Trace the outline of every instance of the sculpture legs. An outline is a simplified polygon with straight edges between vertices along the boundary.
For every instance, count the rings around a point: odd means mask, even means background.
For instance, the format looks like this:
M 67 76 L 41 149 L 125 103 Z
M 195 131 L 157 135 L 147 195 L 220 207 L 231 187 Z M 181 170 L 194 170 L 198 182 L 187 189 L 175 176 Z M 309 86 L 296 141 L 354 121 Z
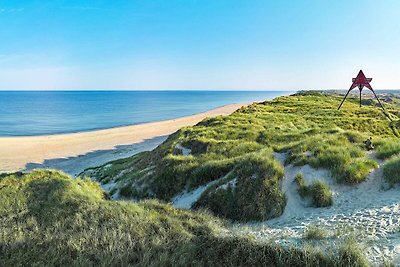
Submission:
M 355 89 L 354 88 L 350 88 L 347 92 L 344 98 L 338 108 L 339 111 L 342 105 L 346 99 L 351 90 Z M 372 88 L 369 88 L 372 92 L 380 105 L 383 110 L 385 110 L 382 103 L 381 103 L 379 99 Z M 360 88 L 360 94 L 359 99 L 360 107 L 362 106 L 361 99 L 362 88 L 361 90 Z
M 375 90 L 370 89 L 373 93 L 375 97 L 379 103 L 382 109 L 385 110 L 382 104 L 377 96 L 374 91 Z
M 350 88 L 346 94 L 340 105 L 339 105 L 338 109 L 339 111 L 341 107 L 348 95 L 353 88 Z

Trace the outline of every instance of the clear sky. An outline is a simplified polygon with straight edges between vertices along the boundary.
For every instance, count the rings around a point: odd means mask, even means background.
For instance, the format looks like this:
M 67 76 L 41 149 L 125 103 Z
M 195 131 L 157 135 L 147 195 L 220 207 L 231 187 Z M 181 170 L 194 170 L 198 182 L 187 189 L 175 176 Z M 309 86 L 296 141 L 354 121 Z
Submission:
M 0 89 L 208 89 L 325 89 L 338 88 L 347 89 L 359 70 L 363 69 L 366 76 L 373 77 L 372 86 L 376 88 L 400 89 L 400 0 L 377 1 L 373 0 L 297 0 L 286 1 L 250 0 L 128 0 L 88 1 L 0 0 Z

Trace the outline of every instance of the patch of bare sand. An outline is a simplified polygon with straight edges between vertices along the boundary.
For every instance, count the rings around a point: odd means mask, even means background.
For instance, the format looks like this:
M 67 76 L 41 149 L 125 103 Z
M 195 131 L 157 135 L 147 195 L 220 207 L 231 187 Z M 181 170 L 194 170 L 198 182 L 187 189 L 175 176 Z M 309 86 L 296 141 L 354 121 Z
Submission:
M 370 173 L 366 181 L 352 186 L 337 184 L 331 176 L 329 171 L 322 169 L 315 169 L 307 165 L 303 166 L 297 166 L 289 165 L 285 166 L 285 173 L 282 183 L 282 188 L 287 197 L 287 205 L 282 216 L 262 223 L 249 224 L 247 231 L 253 234 L 258 238 L 272 240 L 277 243 L 288 245 L 302 245 L 306 242 L 303 237 L 307 227 L 311 225 L 317 225 L 328 231 L 329 238 L 318 242 L 317 247 L 329 250 L 335 245 L 339 244 L 349 237 L 353 238 L 363 246 L 367 257 L 374 266 L 380 266 L 384 260 L 391 260 L 396 266 L 400 266 L 400 197 L 399 188 L 385 189 L 385 183 L 382 177 L 382 167 L 384 162 L 378 161 L 379 167 Z M 317 208 L 311 207 L 299 196 L 294 179 L 297 173 L 303 173 L 306 184 L 310 184 L 313 180 L 319 179 L 328 183 L 333 195 L 333 206 L 326 208 Z M 275 157 L 283 164 L 287 155 L 283 153 L 276 153 Z M 372 153 L 370 157 L 376 159 Z

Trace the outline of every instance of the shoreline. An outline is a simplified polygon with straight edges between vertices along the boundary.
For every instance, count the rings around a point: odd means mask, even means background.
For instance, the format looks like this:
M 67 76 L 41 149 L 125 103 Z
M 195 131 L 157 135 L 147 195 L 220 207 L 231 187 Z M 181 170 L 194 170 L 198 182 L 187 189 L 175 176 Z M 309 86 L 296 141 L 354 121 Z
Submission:
M 135 150 L 137 144 L 142 144 L 142 149 L 136 153 L 146 150 L 146 141 L 159 137 L 168 136 L 183 127 L 194 125 L 208 117 L 213 117 L 221 115 L 227 115 L 244 106 L 247 106 L 255 102 L 239 103 L 226 105 L 197 114 L 179 118 L 133 125 L 116 127 L 92 131 L 88 131 L 72 133 L 32 136 L 8 136 L 0 137 L 0 173 L 19 171 L 27 169 L 40 168 L 51 168 L 55 166 L 50 163 L 53 162 L 57 163 L 62 162 L 65 166 L 67 160 L 75 160 L 102 151 L 102 156 L 105 160 L 104 153 L 110 153 L 111 160 L 124 157 L 115 157 L 115 154 L 119 154 L 118 147 L 131 146 L 129 150 Z M 90 166 L 85 168 L 99 166 L 104 160 L 97 162 L 95 158 L 91 158 Z M 77 171 L 68 171 L 69 174 L 76 175 Z M 67 170 L 72 170 L 74 166 L 68 166 Z M 154 148 L 154 141 L 150 147 Z
M 228 106 L 235 105 L 239 105 L 246 106 L 255 103 L 259 103 L 265 100 L 261 100 L 259 101 L 255 101 L 243 103 L 232 103 L 220 106 L 203 111 L 198 113 L 194 113 L 189 115 L 183 116 L 179 116 L 175 118 L 165 119 L 163 120 L 149 121 L 137 123 L 127 124 L 115 126 L 105 127 L 96 128 L 76 131 L 71 131 L 51 133 L 46 134 L 26 135 L 0 135 L 0 139 L 13 138 L 20 138 L 43 137 L 48 137 L 65 135 L 80 134 L 96 132 L 107 130 L 111 130 L 115 129 L 124 128 L 141 125 L 171 121 L 177 120 L 190 117 L 199 115 L 205 113 L 212 112 L 215 110 L 224 108 Z M 224 113 L 220 115 L 225 115 Z

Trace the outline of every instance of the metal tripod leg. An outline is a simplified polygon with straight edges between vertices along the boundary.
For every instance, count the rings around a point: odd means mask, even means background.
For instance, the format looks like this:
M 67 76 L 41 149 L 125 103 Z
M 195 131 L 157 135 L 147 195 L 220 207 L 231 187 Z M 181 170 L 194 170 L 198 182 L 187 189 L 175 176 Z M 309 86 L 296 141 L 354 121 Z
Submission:
M 382 109 L 385 110 L 382 104 L 379 99 L 375 93 L 373 89 L 370 89 L 373 93 L 375 97 L 379 103 Z
M 339 105 L 338 109 L 339 111 L 341 107 L 348 95 L 353 88 L 350 88 L 346 94 L 340 105 Z

